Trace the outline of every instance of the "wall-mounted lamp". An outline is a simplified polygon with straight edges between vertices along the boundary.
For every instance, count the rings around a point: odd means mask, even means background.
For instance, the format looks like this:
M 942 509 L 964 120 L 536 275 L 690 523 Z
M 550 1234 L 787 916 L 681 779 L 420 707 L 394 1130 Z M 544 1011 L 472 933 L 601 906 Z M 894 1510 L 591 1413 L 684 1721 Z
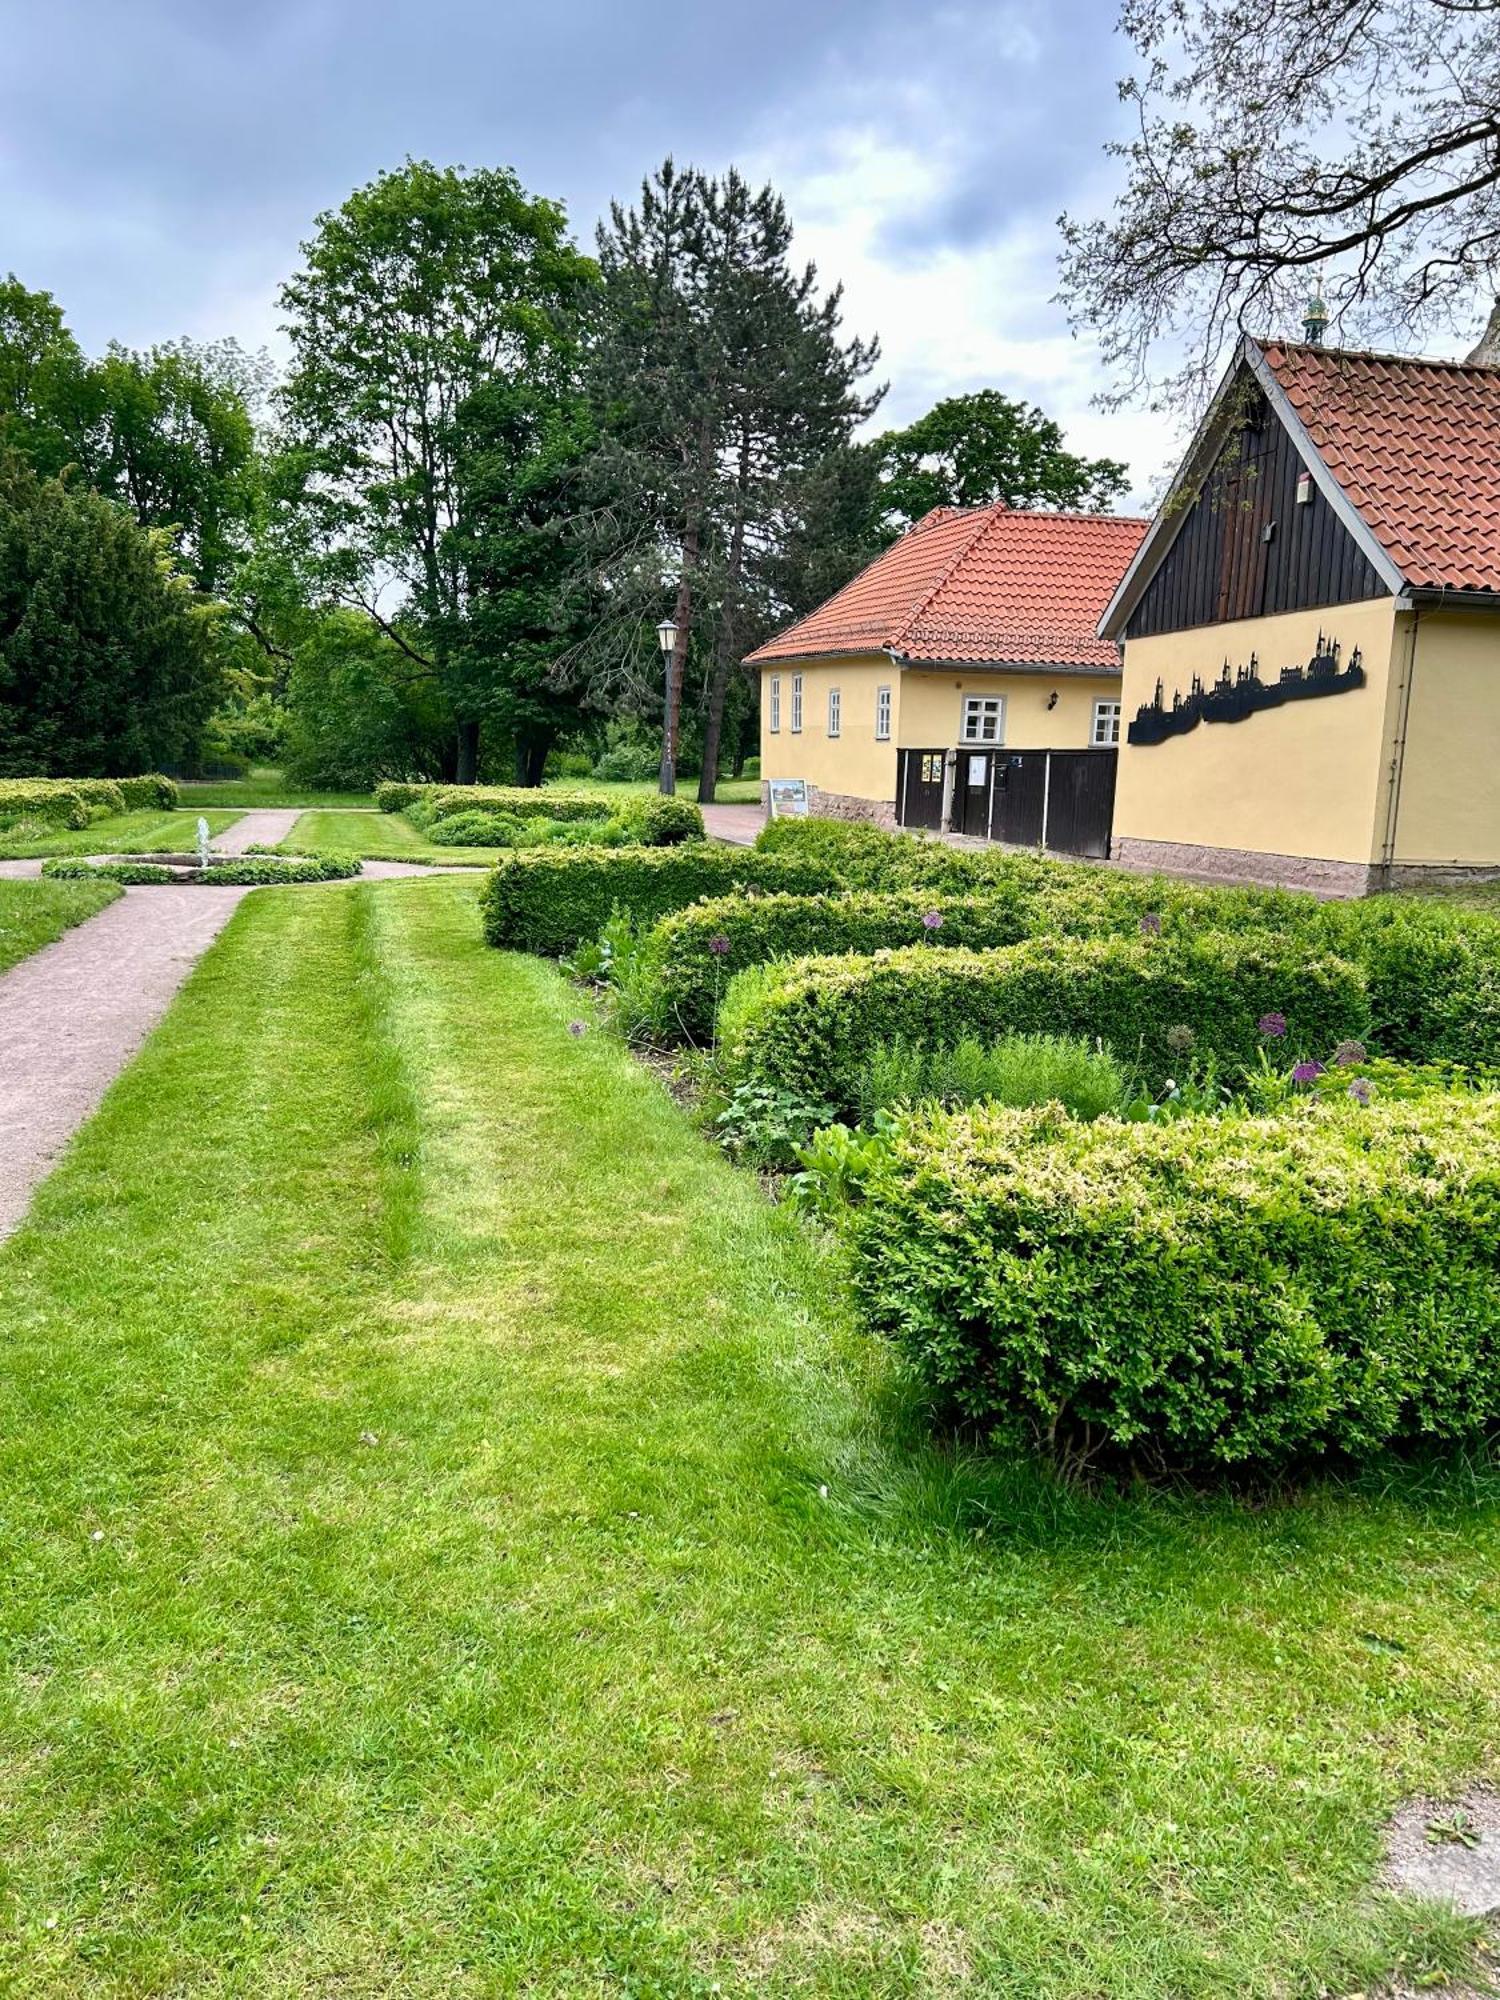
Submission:
M 1049 713 L 1058 705 L 1059 695 L 1057 689 L 1050 692 L 1046 707 Z

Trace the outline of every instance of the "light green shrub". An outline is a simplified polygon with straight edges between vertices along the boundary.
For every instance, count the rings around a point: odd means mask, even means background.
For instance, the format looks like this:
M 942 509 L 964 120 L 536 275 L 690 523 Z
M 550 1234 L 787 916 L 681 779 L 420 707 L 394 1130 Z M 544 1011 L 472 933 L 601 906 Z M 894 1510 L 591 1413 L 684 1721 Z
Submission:
M 1052 1109 L 921 1112 L 903 1120 L 845 1220 L 859 1305 L 868 1325 L 896 1342 L 941 1409 L 999 1440 L 1081 1458 L 1099 1449 L 1154 1466 L 1279 1465 L 1334 1450 L 1360 1458 L 1399 1439 L 1483 1437 L 1500 1419 L 1500 1097 L 1434 1097 L 1374 1110 L 1312 1100 L 1274 1118 L 1189 1119 L 1169 1124 L 1076 1123 Z
M 935 1048 L 1013 1033 L 1050 1033 L 1104 1040 L 1118 1057 L 1158 1080 L 1182 1059 L 1184 1028 L 1197 1054 L 1232 1068 L 1253 1063 L 1263 1042 L 1260 1020 L 1275 1013 L 1288 1023 L 1282 1052 L 1318 1053 L 1369 1030 L 1364 975 L 1343 960 L 1310 954 L 1302 943 L 1254 933 L 1242 938 L 1210 934 L 1192 941 L 1039 938 L 996 951 L 904 949 L 866 956 L 814 958 L 751 969 L 733 981 L 719 1014 L 720 1060 L 725 1081 L 770 1083 L 826 1098 L 843 1113 L 855 1110 L 859 1073 L 871 1047 L 898 1036 Z
M 934 1047 L 901 1039 L 877 1044 L 862 1062 L 855 1080 L 855 1106 L 863 1123 L 871 1126 L 880 1111 L 933 1099 L 951 1108 L 983 1100 L 1020 1108 L 1058 1101 L 1074 1118 L 1091 1119 L 1120 1108 L 1128 1081 L 1121 1063 L 1109 1050 L 1076 1038 L 1044 1034 L 1011 1034 L 991 1043 L 970 1035 L 951 1045 Z

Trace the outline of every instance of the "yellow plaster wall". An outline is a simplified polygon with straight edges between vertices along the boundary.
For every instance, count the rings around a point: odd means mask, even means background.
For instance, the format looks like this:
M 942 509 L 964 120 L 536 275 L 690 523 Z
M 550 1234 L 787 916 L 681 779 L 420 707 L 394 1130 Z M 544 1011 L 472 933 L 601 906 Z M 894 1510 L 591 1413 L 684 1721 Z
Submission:
M 1066 749 L 1090 747 L 1094 700 L 1120 698 L 1120 677 L 1109 673 L 1096 676 L 994 672 L 965 675 L 908 669 L 903 672 L 897 741 L 901 746 L 936 750 L 959 744 L 965 695 L 1002 695 L 1006 700 L 1004 747 L 1020 749 Z M 1049 711 L 1047 703 L 1054 690 L 1058 696 L 1057 706 Z
M 1400 676 L 1411 672 L 1400 786 L 1394 809 L 1394 860 L 1399 864 L 1500 865 L 1500 615 L 1424 610 L 1399 617 L 1396 648 L 1396 706 L 1399 718 Z
M 891 803 L 895 800 L 902 686 L 900 672 L 886 656 L 784 662 L 761 668 L 761 777 L 799 777 L 827 792 Z M 887 742 L 875 740 L 877 688 L 884 685 L 892 690 L 891 736 Z M 841 691 L 841 730 L 837 740 L 827 736 L 828 690 L 836 685 Z M 792 732 L 792 679 L 799 671 L 803 676 L 803 727 L 800 735 Z M 778 734 L 771 731 L 771 680 L 779 675 L 781 683 L 781 726 Z
M 1233 669 L 1257 652 L 1263 679 L 1311 658 L 1320 631 L 1341 641 L 1343 665 L 1358 644 L 1368 681 L 1358 691 L 1263 712 L 1234 724 L 1201 724 L 1186 736 L 1139 748 L 1121 742 L 1114 819 L 1114 837 L 1189 844 L 1235 851 L 1356 862 L 1378 859 L 1384 828 L 1390 736 L 1391 669 L 1395 618 L 1394 601 L 1389 598 L 1127 640 L 1125 651 L 1122 720 L 1125 728 L 1161 678 L 1168 704 L 1175 688 L 1187 693 L 1194 673 L 1211 683 L 1226 656 Z

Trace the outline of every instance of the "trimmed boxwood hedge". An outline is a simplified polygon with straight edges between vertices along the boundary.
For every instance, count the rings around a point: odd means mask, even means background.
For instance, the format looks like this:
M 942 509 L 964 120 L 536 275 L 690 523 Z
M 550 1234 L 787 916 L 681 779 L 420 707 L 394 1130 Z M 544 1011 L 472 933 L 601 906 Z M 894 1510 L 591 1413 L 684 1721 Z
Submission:
M 640 1024 L 662 1037 L 705 1039 L 712 1033 L 716 1005 L 736 972 L 773 959 L 872 951 L 920 943 L 933 947 L 994 947 L 1019 942 L 1031 933 L 1035 900 L 1020 883 L 997 883 L 963 896 L 916 889 L 891 892 L 715 898 L 666 915 L 655 925 L 644 945 L 632 979 L 633 996 L 643 1012 Z
M 360 874 L 360 860 L 344 856 L 319 856 L 280 860 L 253 854 L 213 863 L 209 868 L 170 868 L 162 864 L 132 859 L 93 861 L 63 856 L 43 863 L 42 874 L 53 879 L 91 879 L 111 881 L 128 886 L 204 883 L 223 886 L 250 886 L 304 883 L 346 879 Z
M 1257 1023 L 1272 1012 L 1285 1017 L 1288 1033 L 1277 1049 L 1289 1061 L 1301 1054 L 1322 1057 L 1339 1042 L 1368 1034 L 1369 1008 L 1363 973 L 1345 960 L 1310 954 L 1301 940 L 1210 934 L 1191 941 L 1039 938 L 993 951 L 905 949 L 862 956 L 812 958 L 751 969 L 733 981 L 719 1016 L 721 1062 L 726 1081 L 769 1084 L 852 1112 L 856 1077 L 870 1047 L 899 1035 L 931 1046 L 950 1046 L 969 1035 L 993 1038 L 1012 1031 L 1078 1035 L 1105 1040 L 1126 1063 L 1139 1060 L 1153 1086 L 1182 1062 L 1166 1039 L 1173 1028 L 1191 1029 L 1196 1053 L 1232 1067 L 1252 1064 L 1264 1042 Z
M 1329 1450 L 1360 1455 L 1401 1439 L 1478 1437 L 1500 1420 L 1500 1097 L 1433 1097 L 1375 1108 L 1306 1102 L 1275 1118 L 1190 1119 L 1164 1125 L 1070 1122 L 1054 1108 L 917 1113 L 905 1121 L 847 1221 L 857 1299 L 868 1324 L 895 1341 L 938 1403 L 999 1440 L 1079 1455 L 1103 1446 L 1156 1464 L 1277 1466 Z
M 705 897 L 748 888 L 812 893 L 837 886 L 827 870 L 810 861 L 709 842 L 692 841 L 661 848 L 636 847 L 532 848 L 500 853 L 482 895 L 484 936 L 491 945 L 559 957 L 596 938 L 616 908 L 644 924 Z
M 122 779 L 70 778 L 63 779 L 33 778 L 0 779 L 0 818 L 25 817 L 72 829 L 82 829 L 98 814 L 143 810 L 169 809 L 177 804 L 177 789 L 172 780 L 155 774 Z
M 385 781 L 376 786 L 375 797 L 378 808 L 384 812 L 404 811 L 418 804 L 424 808 L 429 825 L 469 809 L 499 812 L 522 818 L 546 818 L 558 820 L 601 819 L 610 816 L 610 801 L 598 794 L 571 793 L 563 790 L 498 786 L 463 786 Z

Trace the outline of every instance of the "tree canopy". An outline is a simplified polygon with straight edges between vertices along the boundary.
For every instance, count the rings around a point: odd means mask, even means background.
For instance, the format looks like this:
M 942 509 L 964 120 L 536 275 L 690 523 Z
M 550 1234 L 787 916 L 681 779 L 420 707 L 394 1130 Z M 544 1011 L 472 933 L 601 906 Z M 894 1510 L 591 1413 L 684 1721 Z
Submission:
M 1002 501 L 1013 507 L 1102 511 L 1128 487 L 1128 468 L 1117 460 L 1085 458 L 1065 449 L 1061 428 L 1036 408 L 989 389 L 940 401 L 929 413 L 904 429 L 887 433 L 876 441 L 883 481 L 881 501 L 896 526 L 907 527 L 936 506 L 976 506 Z
M 1111 216 L 1063 219 L 1062 297 L 1075 324 L 1096 336 L 1120 397 L 1202 391 L 1236 331 L 1294 333 L 1310 297 L 1321 290 L 1344 339 L 1410 341 L 1436 328 L 1476 327 L 1495 299 L 1500 262 L 1500 4 L 1495 0 L 1284 0 L 1256 10 L 1237 0 L 1126 0 L 1119 22 L 1139 61 L 1120 90 L 1135 119 L 1134 136 L 1108 148 L 1123 166 L 1124 186 Z
M 0 774 L 121 775 L 181 766 L 194 756 L 202 729 L 221 692 L 209 614 L 177 567 L 165 532 L 142 528 L 125 508 L 84 487 L 41 475 L 16 452 L 0 455 Z

